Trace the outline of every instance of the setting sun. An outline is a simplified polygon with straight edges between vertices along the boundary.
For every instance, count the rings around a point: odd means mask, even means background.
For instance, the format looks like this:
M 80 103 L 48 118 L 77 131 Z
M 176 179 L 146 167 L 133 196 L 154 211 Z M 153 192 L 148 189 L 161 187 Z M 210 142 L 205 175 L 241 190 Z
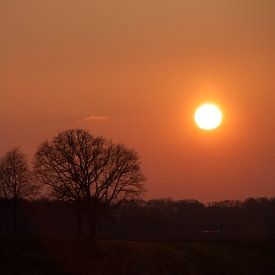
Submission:
M 211 130 L 215 129 L 219 127 L 222 121 L 222 117 L 223 117 L 222 113 L 220 109 L 217 105 L 209 103 L 205 104 L 204 104 L 197 108 L 195 112 L 194 118 L 196 123 L 198 127 L 204 130 Z

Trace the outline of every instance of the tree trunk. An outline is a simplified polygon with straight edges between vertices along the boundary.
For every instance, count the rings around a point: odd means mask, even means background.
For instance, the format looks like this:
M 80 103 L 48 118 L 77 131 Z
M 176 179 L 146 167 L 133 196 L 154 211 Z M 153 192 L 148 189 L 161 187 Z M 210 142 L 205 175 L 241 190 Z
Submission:
M 77 225 L 77 232 L 78 236 L 81 236 L 83 232 L 82 223 L 82 215 L 80 211 L 78 211 L 77 214 L 77 223 L 76 221 Z
M 88 214 L 89 228 L 89 233 L 92 238 L 96 238 L 96 221 L 95 216 L 93 212 L 91 207 L 90 206 Z
M 12 210 L 13 214 L 13 229 L 15 236 L 17 233 L 17 206 L 15 205 Z

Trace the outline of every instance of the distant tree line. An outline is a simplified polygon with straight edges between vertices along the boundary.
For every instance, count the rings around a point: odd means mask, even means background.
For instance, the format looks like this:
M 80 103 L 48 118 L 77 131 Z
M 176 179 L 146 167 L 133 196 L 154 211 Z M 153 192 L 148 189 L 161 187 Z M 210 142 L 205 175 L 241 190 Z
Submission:
M 264 236 L 271 236 L 275 237 L 275 198 L 250 198 L 244 201 L 228 200 L 204 204 L 195 200 L 181 200 L 161 199 L 133 202 L 122 208 L 117 214 L 113 227 L 107 227 L 115 233 L 117 229 L 117 235 L 126 236 L 142 236 L 150 238 L 164 238 L 175 239 L 184 237 L 207 238 L 215 237 L 216 238 L 238 238 Z M 106 235 L 108 232 L 104 231 L 105 225 L 101 228 Z
M 195 200 L 184 200 L 158 199 L 146 201 L 142 200 L 142 196 L 144 189 L 144 177 L 141 171 L 139 157 L 135 150 L 129 148 L 122 144 L 116 144 L 102 137 L 96 137 L 81 129 L 72 129 L 61 132 L 51 140 L 41 143 L 36 152 L 30 166 L 25 156 L 18 148 L 14 148 L 4 154 L 0 160 L 0 233 L 49 234 L 84 234 L 88 235 L 115 238 L 181 238 L 191 236 L 198 238 L 210 237 L 239 236 L 274 235 L 275 229 L 275 199 L 259 198 L 251 198 L 244 201 L 226 201 L 204 204 Z
M 140 200 L 132 200 L 125 204 L 120 205 L 114 212 L 107 212 L 97 220 L 97 235 L 104 238 L 139 239 L 153 239 L 214 238 L 243 238 L 268 237 L 274 237 L 275 229 L 275 198 L 271 199 L 263 198 L 250 198 L 244 201 L 225 201 L 206 204 L 201 203 L 195 200 L 182 200 L 158 199 L 146 201 Z M 18 209 L 18 223 L 20 226 L 20 232 L 24 234 L 52 234 L 73 235 L 77 233 L 77 225 L 78 221 L 76 216 L 74 210 L 58 200 L 40 199 L 35 200 L 22 200 Z M 0 233 L 3 234 L 11 232 L 12 220 L 6 207 L 8 201 L 4 199 L 0 201 Z M 89 222 L 87 218 L 88 213 L 83 213 L 83 234 L 89 235 Z
M 30 169 L 25 155 L 21 152 L 19 148 L 14 148 L 7 152 L 0 160 L 0 196 L 3 203 L 2 206 L 10 206 L 12 216 L 14 233 L 17 233 L 18 209 L 23 200 L 27 200 L 34 199 L 41 195 L 49 201 L 54 201 L 59 202 L 70 208 L 72 214 L 76 217 L 78 234 L 82 234 L 83 217 L 88 220 L 89 233 L 93 238 L 96 234 L 96 223 L 99 218 L 107 215 L 112 212 L 118 207 L 126 203 L 130 200 L 139 198 L 143 191 L 143 187 L 144 177 L 141 172 L 139 159 L 135 150 L 127 148 L 124 144 L 116 144 L 102 137 L 97 137 L 93 136 L 87 131 L 80 129 L 72 129 L 61 132 L 50 141 L 45 141 L 38 147 L 33 160 L 33 169 Z

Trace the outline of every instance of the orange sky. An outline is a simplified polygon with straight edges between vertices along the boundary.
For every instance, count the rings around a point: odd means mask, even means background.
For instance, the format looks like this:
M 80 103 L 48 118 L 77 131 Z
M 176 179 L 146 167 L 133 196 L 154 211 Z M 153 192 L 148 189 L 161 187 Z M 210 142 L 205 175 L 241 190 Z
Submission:
M 205 201 L 244 198 L 251 196 L 275 196 L 275 26 L 275 0 L 143 0 L 136 1 L 124 0 L 42 0 L 2 0 L 0 4 L 0 123 L 1 127 L 0 144 L 0 154 L 17 144 L 31 156 L 40 142 L 66 128 L 81 127 L 136 148 L 140 153 L 144 172 L 148 180 L 146 198 L 158 197 L 193 198 Z M 206 133 L 196 128 L 193 121 L 193 113 L 198 104 L 208 100 L 216 101 L 224 111 L 225 119 L 221 128 L 211 133 Z

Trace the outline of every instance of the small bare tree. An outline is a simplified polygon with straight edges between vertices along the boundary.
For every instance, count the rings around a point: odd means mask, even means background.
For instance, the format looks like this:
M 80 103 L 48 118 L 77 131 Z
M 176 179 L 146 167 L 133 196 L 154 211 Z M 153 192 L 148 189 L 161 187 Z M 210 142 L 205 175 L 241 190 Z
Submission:
M 34 163 L 34 170 L 38 180 L 44 185 L 50 187 L 50 191 L 52 196 L 72 206 L 76 211 L 78 218 L 84 211 L 88 214 L 90 234 L 95 237 L 96 233 L 96 220 L 104 215 L 108 211 L 132 198 L 136 198 L 143 192 L 143 184 L 144 178 L 141 172 L 140 165 L 137 153 L 121 144 L 115 144 L 101 137 L 94 137 L 86 131 L 79 129 L 72 129 L 60 133 L 51 141 L 42 143 L 35 154 Z
M 19 148 L 14 148 L 9 151 L 1 158 L 0 165 L 0 187 L 2 195 L 8 202 L 11 208 L 13 217 L 13 225 L 14 233 L 17 233 L 17 218 L 18 204 L 21 199 L 26 198 L 32 196 L 37 189 L 35 185 L 31 181 L 31 175 L 26 159 L 25 155 L 21 152 Z

